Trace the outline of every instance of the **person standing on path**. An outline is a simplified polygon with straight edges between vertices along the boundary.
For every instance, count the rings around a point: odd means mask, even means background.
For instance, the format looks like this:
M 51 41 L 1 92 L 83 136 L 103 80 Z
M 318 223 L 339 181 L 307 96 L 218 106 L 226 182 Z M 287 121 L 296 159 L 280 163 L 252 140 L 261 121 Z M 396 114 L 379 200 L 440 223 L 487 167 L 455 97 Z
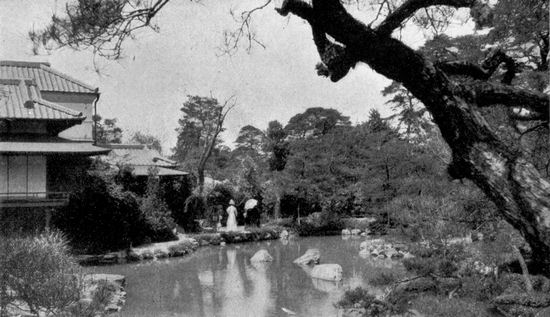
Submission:
M 227 231 L 236 231 L 238 230 L 236 217 L 237 215 L 237 209 L 236 209 L 234 200 L 231 199 L 229 202 L 229 207 L 227 208 L 227 212 L 228 216 L 226 228 Z

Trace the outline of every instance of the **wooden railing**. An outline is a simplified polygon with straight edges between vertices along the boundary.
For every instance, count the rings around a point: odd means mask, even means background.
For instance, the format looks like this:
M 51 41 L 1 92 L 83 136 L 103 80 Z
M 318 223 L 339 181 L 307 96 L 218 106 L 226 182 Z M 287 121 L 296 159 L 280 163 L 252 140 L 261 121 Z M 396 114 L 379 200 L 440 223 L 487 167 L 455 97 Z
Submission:
M 69 199 L 69 192 L 47 192 L 10 192 L 8 193 L 0 192 L 0 207 L 36 207 L 61 206 L 67 204 Z

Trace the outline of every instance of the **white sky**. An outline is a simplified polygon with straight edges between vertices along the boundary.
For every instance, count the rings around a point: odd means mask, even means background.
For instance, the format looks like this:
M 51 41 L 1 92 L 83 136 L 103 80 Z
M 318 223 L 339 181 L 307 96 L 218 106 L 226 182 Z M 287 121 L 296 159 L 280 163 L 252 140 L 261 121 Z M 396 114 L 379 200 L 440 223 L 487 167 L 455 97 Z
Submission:
M 101 95 L 97 112 L 104 118 L 116 117 L 126 136 L 137 130 L 155 135 L 162 140 L 165 154 L 175 145 L 177 121 L 181 115 L 180 108 L 187 95 L 213 95 L 221 101 L 234 94 L 239 104 L 226 118 L 227 131 L 222 135 L 226 143 L 233 143 L 241 127 L 250 124 L 264 130 L 270 120 L 278 120 L 285 124 L 291 116 L 310 107 L 332 107 L 351 117 L 352 122 L 366 121 L 370 109 L 377 108 L 384 116 L 390 113 L 380 92 L 390 82 L 364 65 L 359 65 L 337 84 L 316 75 L 315 65 L 319 60 L 308 25 L 297 17 L 283 18 L 274 11 L 272 6 L 257 13 L 254 25 L 259 39 L 266 45 L 266 49 L 255 47 L 249 55 L 243 50 L 231 57 L 219 55 L 218 47 L 222 44 L 224 30 L 236 27 L 229 12 L 232 7 L 237 11 L 257 5 L 259 1 L 220 0 L 204 0 L 197 4 L 190 1 L 172 0 L 156 18 L 160 33 L 148 30 L 138 33 L 137 39 L 124 44 L 125 59 L 116 62 L 95 59 L 102 73 L 97 74 L 94 70 L 92 53 L 88 52 L 76 52 L 69 49 L 54 50 L 48 55 L 33 56 L 27 34 L 33 27 L 38 29 L 45 24 L 54 12 L 61 12 L 65 6 L 63 0 L 0 0 L 0 59 L 42 61 L 49 61 L 54 68 L 100 89 Z M 415 48 L 424 42 L 423 33 L 412 27 L 403 33 L 407 43 Z M 454 33 L 472 29 L 470 25 L 455 27 Z M 371 13 L 364 9 L 354 14 L 367 16 Z

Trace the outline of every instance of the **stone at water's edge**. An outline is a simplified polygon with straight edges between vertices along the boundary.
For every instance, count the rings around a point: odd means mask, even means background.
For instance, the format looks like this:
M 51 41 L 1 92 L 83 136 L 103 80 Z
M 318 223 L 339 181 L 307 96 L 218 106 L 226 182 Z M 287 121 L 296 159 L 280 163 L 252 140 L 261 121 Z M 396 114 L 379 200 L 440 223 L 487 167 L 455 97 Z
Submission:
M 339 289 L 340 288 L 342 283 L 339 281 L 326 280 L 315 278 L 311 278 L 314 287 L 318 290 L 323 292 L 330 293 Z
M 386 242 L 382 239 L 364 240 L 360 245 L 360 256 L 364 257 L 365 254 L 369 254 L 374 257 L 387 258 L 393 259 L 408 258 L 413 257 L 409 252 L 405 251 L 405 248 L 401 245 L 395 245 Z
M 352 235 L 359 235 L 361 234 L 361 230 L 359 229 L 352 229 L 351 232 Z
M 341 232 L 342 235 L 351 235 L 351 231 L 348 229 L 343 229 Z
M 254 254 L 254 256 L 249 260 L 252 262 L 269 262 L 273 261 L 273 258 L 266 249 L 262 249 L 258 251 Z
M 311 271 L 311 277 L 326 280 L 334 281 L 338 281 L 342 280 L 342 271 L 343 273 L 342 267 L 338 264 L 321 264 L 313 267 Z
M 92 282 L 105 281 L 118 284 L 122 286 L 126 285 L 125 284 L 125 276 L 116 274 L 103 274 L 99 273 L 97 274 L 89 274 L 85 275 L 84 280 Z
M 293 263 L 300 265 L 306 265 L 319 264 L 320 262 L 320 253 L 319 249 L 315 249 L 311 248 L 313 249 L 308 249 L 302 256 L 294 260 Z
M 370 239 L 372 240 L 367 240 L 363 241 L 360 245 L 360 250 L 367 249 L 371 249 L 382 246 L 386 243 L 385 242 L 383 239 Z

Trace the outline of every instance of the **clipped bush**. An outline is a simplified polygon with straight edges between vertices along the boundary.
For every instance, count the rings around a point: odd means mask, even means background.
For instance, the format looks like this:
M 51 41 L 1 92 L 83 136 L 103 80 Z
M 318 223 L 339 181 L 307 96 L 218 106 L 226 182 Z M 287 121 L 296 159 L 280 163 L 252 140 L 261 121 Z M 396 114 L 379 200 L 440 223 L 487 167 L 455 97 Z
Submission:
M 296 222 L 291 225 L 291 228 L 301 236 L 316 236 L 331 235 L 340 234 L 341 230 L 345 228 L 344 222 L 342 220 L 339 215 L 329 211 L 325 211 L 318 213 L 313 213 L 299 223 Z
M 70 255 L 67 242 L 63 235 L 57 232 L 49 232 L 36 237 L 3 237 L 0 246 L 0 283 L 3 287 L 0 302 L 4 304 L 14 300 L 23 301 L 28 307 L 29 311 L 37 316 L 43 312 L 55 315 L 67 309 L 80 299 L 83 286 L 79 267 Z M 1 307 L 3 311 L 6 307 Z M 9 293 L 10 297 L 5 296 Z

